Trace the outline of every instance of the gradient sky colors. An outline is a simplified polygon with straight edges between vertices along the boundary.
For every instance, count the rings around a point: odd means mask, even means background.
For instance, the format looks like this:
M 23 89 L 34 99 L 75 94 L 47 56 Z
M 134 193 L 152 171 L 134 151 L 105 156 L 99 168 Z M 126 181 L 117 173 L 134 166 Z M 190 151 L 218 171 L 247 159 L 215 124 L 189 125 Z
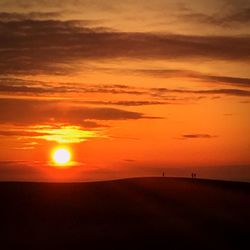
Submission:
M 250 135 L 249 131 L 250 85 L 250 1 L 215 0 L 205 1 L 192 0 L 188 1 L 152 0 L 145 2 L 134 0 L 115 1 L 81 0 L 55 1 L 45 0 L 0 0 L 0 139 L 0 180 L 62 180 L 66 181 L 117 178 L 138 175 L 158 175 L 165 169 L 171 175 L 185 175 L 194 170 L 207 177 L 250 180 Z M 71 168 L 57 169 L 51 162 L 51 151 L 60 145 L 70 147 L 73 153 L 74 161 Z

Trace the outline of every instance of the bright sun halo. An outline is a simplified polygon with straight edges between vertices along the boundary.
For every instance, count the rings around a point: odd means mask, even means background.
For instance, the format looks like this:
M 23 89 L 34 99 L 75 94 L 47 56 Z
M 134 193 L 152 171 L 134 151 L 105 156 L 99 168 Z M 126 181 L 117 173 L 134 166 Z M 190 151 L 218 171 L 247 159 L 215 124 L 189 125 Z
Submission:
M 55 163 L 60 165 L 64 165 L 70 162 L 71 158 L 71 153 L 68 149 L 64 148 L 58 148 L 60 149 L 56 149 L 53 154 L 53 159 Z

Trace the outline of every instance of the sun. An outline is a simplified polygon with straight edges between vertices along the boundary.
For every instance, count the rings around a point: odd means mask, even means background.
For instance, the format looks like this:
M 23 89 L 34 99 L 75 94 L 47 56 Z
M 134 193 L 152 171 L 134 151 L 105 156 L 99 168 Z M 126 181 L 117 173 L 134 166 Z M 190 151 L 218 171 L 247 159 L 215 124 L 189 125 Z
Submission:
M 66 148 L 57 148 L 52 154 L 53 161 L 57 164 L 60 165 L 65 165 L 69 163 L 71 159 L 72 156 L 70 150 Z

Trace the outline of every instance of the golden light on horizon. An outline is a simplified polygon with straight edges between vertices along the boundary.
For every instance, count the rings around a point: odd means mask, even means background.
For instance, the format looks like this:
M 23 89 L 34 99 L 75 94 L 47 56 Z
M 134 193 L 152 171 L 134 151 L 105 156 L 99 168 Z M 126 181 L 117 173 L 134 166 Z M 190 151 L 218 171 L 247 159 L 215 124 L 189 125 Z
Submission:
M 57 149 L 53 151 L 52 156 L 53 160 L 55 164 L 63 166 L 68 164 L 71 160 L 72 156 L 72 154 L 70 150 L 66 148 L 57 148 Z

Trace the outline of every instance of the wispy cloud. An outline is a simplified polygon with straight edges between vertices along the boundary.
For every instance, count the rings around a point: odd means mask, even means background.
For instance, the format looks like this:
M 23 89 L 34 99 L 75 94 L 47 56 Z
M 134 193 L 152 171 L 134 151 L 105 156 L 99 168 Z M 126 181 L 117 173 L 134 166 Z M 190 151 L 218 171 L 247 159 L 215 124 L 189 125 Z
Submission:
M 104 105 L 113 106 L 113 105 L 118 106 L 146 106 L 153 105 L 163 105 L 170 104 L 170 102 L 158 101 L 124 101 L 120 100 L 122 101 L 83 101 L 83 103 L 90 104 Z
M 190 10 L 186 13 L 178 16 L 178 17 L 189 21 L 198 22 L 203 24 L 207 24 L 221 26 L 225 28 L 232 28 L 233 26 L 242 25 L 246 25 L 250 23 L 250 4 L 249 6 L 240 8 L 231 8 L 230 12 L 225 12 L 221 11 L 220 13 L 210 14 L 199 12 L 197 12 Z
M 25 124 L 56 124 L 75 125 L 84 126 L 86 121 L 93 121 L 97 120 L 102 121 L 126 120 L 149 119 L 154 119 L 158 117 L 148 116 L 142 113 L 113 108 L 105 107 L 96 107 L 76 106 L 69 102 L 62 102 L 54 100 L 33 100 L 5 99 L 0 99 L 0 123 Z M 96 126 L 95 122 L 93 125 Z
M 213 135 L 207 134 L 185 134 L 180 137 L 183 139 L 208 139 L 214 138 L 218 137 Z
M 4 93 L 23 94 L 32 94 L 36 95 L 51 94 L 74 93 L 81 93 L 79 94 L 89 93 L 115 94 L 142 95 L 146 94 L 145 90 L 130 86 L 126 85 L 116 84 L 89 84 L 79 83 L 49 82 L 35 81 L 29 80 L 25 80 L 17 78 L 0 78 L 0 92 Z
M 148 75 L 150 76 L 162 78 L 188 78 L 205 82 L 221 84 L 225 85 L 225 84 L 234 86 L 245 87 L 250 87 L 250 78 L 239 77 L 235 77 L 222 75 L 204 74 L 205 73 L 197 72 L 192 70 L 170 69 L 132 69 L 130 70 L 126 70 L 131 73 Z
M 35 74 L 39 73 L 54 74 L 62 74 L 76 69 L 71 65 L 77 62 L 82 61 L 110 60 L 126 58 L 128 59 L 153 60 L 167 59 L 182 60 L 189 60 L 195 58 L 204 58 L 230 60 L 241 60 L 249 61 L 250 57 L 250 36 L 203 36 L 181 35 L 166 34 L 162 33 L 156 34 L 151 33 L 117 32 L 102 28 L 91 28 L 77 21 L 41 20 L 20 20 L 18 21 L 0 21 L 0 34 L 1 38 L 0 45 L 1 55 L 0 72 L 3 74 Z
M 155 91 L 155 95 L 158 96 L 162 96 L 169 93 L 189 94 L 195 94 L 214 95 L 219 95 L 238 96 L 246 97 L 250 96 L 250 91 L 246 90 L 238 89 L 215 89 L 203 89 L 197 90 L 181 89 L 177 89 L 159 88 L 152 88 L 152 91 Z
M 0 12 L 0 20 L 3 21 L 7 22 L 10 21 L 15 21 L 34 20 L 39 20 L 54 19 L 58 19 L 61 15 L 63 13 L 59 12 L 31 12 L 27 13 L 9 12 Z
M 83 104 L 109 105 L 126 106 L 160 105 L 179 103 L 181 97 L 173 96 L 166 96 L 166 94 L 181 95 L 203 95 L 208 96 L 217 95 L 245 97 L 250 96 L 250 91 L 245 89 L 235 88 L 237 86 L 242 87 L 250 87 L 250 80 L 247 78 L 240 78 L 220 76 L 199 75 L 197 72 L 197 75 L 193 74 L 189 76 L 211 82 L 215 82 L 221 84 L 228 84 L 234 86 L 234 88 L 216 88 L 206 89 L 202 88 L 194 90 L 195 89 L 183 89 L 157 88 L 135 87 L 129 85 L 109 84 L 93 84 L 75 83 L 53 82 L 48 82 L 25 80 L 17 78 L 0 78 L 0 93 L 7 95 L 11 95 L 42 96 L 46 95 L 59 96 L 63 99 L 62 94 L 78 94 L 78 99 L 75 101 L 79 101 Z M 96 100 L 80 100 L 81 96 L 85 94 L 97 94 L 126 95 L 137 96 L 137 100 L 124 100 L 120 99 L 115 101 L 107 100 L 108 101 Z M 150 73 L 164 76 L 169 71 L 147 70 L 146 74 Z M 145 98 L 153 97 L 164 98 L 161 100 L 145 100 Z M 182 75 L 189 72 L 181 71 L 177 73 L 177 77 L 180 73 Z M 172 77 L 172 70 L 170 73 Z M 140 96 L 142 100 L 138 99 Z

